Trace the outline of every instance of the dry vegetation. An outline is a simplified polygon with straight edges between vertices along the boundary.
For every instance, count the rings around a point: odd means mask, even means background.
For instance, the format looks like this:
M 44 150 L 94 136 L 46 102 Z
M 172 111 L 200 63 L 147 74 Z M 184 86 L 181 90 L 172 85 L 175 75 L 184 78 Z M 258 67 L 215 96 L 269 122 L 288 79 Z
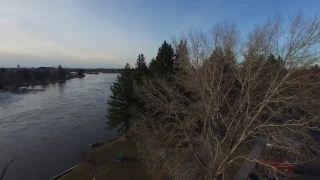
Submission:
M 136 87 L 136 91 L 145 105 L 143 110 L 136 110 L 135 121 L 133 128 L 139 149 L 151 175 L 155 175 L 162 178 L 162 174 L 173 179 L 232 179 L 234 174 L 230 173 L 233 167 L 244 161 L 254 161 L 266 168 L 268 173 L 278 176 L 283 175 L 290 176 L 291 174 L 281 172 L 271 166 L 260 163 L 259 159 L 252 159 L 248 156 L 248 152 L 258 139 L 266 138 L 274 147 L 271 153 L 264 153 L 262 156 L 279 157 L 280 151 L 289 164 L 295 165 L 313 159 L 314 151 L 319 149 L 309 131 L 318 130 L 320 97 L 317 93 L 319 89 L 319 75 L 310 71 L 310 67 L 315 65 L 319 61 L 320 23 L 319 17 L 305 18 L 301 13 L 285 22 L 279 14 L 275 16 L 262 25 L 257 26 L 248 35 L 246 40 L 241 40 L 237 26 L 226 22 L 217 25 L 208 33 L 192 29 L 188 35 L 174 40 L 182 67 L 169 79 L 146 79 L 143 86 Z
M 135 142 L 131 139 L 121 139 L 121 138 L 113 142 L 106 144 L 101 147 L 94 149 L 92 152 L 81 155 L 85 157 L 85 161 L 79 164 L 79 166 L 71 171 L 71 172 L 65 175 L 60 178 L 62 180 L 86 180 L 90 179 L 103 180 L 117 180 L 115 179 L 128 180 L 136 179 L 138 180 L 142 179 L 146 179 L 146 170 L 144 163 L 139 159 L 139 155 L 136 148 Z M 112 160 L 114 153 L 123 153 L 127 156 L 128 160 L 122 163 L 116 162 Z

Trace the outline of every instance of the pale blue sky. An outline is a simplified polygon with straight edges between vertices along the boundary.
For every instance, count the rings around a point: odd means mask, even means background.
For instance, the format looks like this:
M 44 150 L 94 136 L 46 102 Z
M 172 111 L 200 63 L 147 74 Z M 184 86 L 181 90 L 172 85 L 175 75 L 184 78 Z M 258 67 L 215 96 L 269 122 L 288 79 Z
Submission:
M 127 61 L 133 65 L 139 53 L 144 53 L 148 60 L 155 56 L 161 43 L 165 40 L 171 41 L 171 35 L 178 35 L 182 31 L 187 31 L 192 27 L 208 30 L 215 24 L 226 19 L 237 24 L 243 34 L 258 23 L 265 21 L 270 16 L 277 11 L 281 13 L 286 17 L 301 11 L 308 15 L 315 15 L 319 10 L 320 1 L 316 0 L 299 1 L 294 0 L 208 0 L 111 0 L 0 0 L 0 67 L 14 67 L 18 64 L 29 67 L 66 65 L 68 67 L 101 67 L 106 68 L 123 67 Z

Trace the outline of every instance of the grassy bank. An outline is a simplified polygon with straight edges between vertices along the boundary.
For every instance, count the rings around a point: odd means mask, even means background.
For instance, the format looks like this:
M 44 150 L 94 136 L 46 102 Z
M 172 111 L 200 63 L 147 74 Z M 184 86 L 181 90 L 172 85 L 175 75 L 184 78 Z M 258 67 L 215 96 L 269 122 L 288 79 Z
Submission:
M 131 139 L 119 139 L 119 140 L 109 143 L 101 147 L 95 149 L 94 152 L 95 158 L 102 162 L 97 168 L 98 170 L 96 179 L 116 179 L 127 180 L 125 179 L 136 180 L 147 179 L 146 174 L 146 170 L 145 166 L 142 161 L 138 159 L 139 155 L 134 141 Z M 92 166 L 86 162 L 81 162 L 79 166 L 60 178 L 62 180 L 85 180 L 92 179 Z M 116 153 L 124 153 L 127 157 L 127 161 L 121 163 L 113 161 L 112 156 Z

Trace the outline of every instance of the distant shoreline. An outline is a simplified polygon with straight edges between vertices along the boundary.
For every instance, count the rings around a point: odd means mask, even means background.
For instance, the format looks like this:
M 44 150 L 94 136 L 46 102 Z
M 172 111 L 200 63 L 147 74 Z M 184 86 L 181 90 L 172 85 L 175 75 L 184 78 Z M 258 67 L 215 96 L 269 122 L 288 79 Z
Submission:
M 0 86 L 0 93 L 3 92 L 9 91 L 14 93 L 20 91 L 21 89 L 21 87 L 27 87 L 41 85 L 46 85 L 50 84 L 66 82 L 68 80 L 74 79 L 77 78 L 81 78 L 79 77 L 71 77 L 73 78 L 68 78 L 63 80 L 49 81 L 36 81 L 25 83 L 25 85 L 12 86 L 13 85 L 9 86 Z
M 21 87 L 27 87 L 41 85 L 46 85 L 50 84 L 59 83 L 65 82 L 72 79 L 81 78 L 79 79 L 85 78 L 85 75 L 83 76 L 76 75 L 72 75 L 71 77 L 61 80 L 49 81 L 33 80 L 25 83 L 26 84 L 12 85 L 1 85 L 0 83 L 0 93 L 3 92 L 9 91 L 14 93 L 20 91 Z M 106 74 L 117 74 L 120 72 L 105 72 L 93 73 L 89 72 L 84 74 L 92 75 L 98 75 L 99 73 Z

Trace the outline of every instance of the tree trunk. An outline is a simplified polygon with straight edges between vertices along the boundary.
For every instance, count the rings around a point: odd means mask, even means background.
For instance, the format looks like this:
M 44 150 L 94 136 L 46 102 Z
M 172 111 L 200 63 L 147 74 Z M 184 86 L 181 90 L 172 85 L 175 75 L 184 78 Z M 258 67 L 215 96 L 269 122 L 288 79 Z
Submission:
M 124 136 L 127 140 L 128 137 L 127 135 L 127 131 L 126 129 Z

